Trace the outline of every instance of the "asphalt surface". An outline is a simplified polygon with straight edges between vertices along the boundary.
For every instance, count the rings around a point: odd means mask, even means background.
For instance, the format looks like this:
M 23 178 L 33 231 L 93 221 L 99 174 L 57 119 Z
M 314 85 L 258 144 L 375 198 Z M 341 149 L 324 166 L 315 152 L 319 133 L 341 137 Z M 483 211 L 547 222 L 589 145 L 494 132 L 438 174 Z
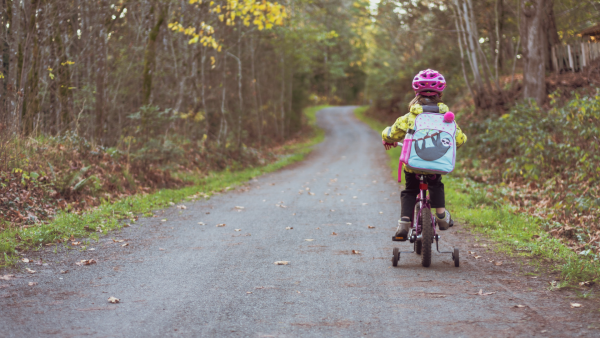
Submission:
M 380 137 L 353 116 L 351 106 L 320 110 L 317 121 L 327 130 L 326 140 L 303 162 L 253 180 L 241 188 L 200 201 L 185 204 L 187 209 L 173 208 L 155 213 L 157 217 L 142 219 L 134 225 L 91 243 L 94 251 L 47 251 L 27 254 L 35 261 L 41 257 L 47 265 L 21 264 L 18 271 L 0 271 L 0 276 L 14 272 L 16 279 L 0 280 L 0 336 L 7 337 L 406 337 L 532 337 L 599 336 L 600 318 L 590 304 L 564 293 L 548 291 L 549 276 L 527 276 L 527 264 L 494 254 L 459 224 L 442 234 L 441 249 L 461 248 L 461 267 L 455 268 L 449 254 L 434 254 L 430 268 L 423 268 L 417 254 L 403 254 L 398 268 L 390 267 L 393 246 L 410 251 L 411 244 L 390 241 L 400 210 L 399 197 L 400 187 L 390 175 Z M 80 259 L 95 259 L 98 263 L 88 266 L 75 266 Z M 121 299 L 119 304 L 107 303 L 110 296 Z M 580 302 L 584 307 L 571 309 L 570 302 Z M 289 265 L 274 265 L 275 261 L 288 261 Z M 33 274 L 25 273 L 26 267 L 37 271 Z

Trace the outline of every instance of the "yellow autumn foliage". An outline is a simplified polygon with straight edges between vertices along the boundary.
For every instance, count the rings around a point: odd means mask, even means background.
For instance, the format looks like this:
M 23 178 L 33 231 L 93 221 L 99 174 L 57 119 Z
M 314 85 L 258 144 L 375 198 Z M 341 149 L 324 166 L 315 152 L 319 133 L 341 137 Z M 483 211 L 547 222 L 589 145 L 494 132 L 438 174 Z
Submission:
M 210 12 L 216 14 L 219 22 L 224 22 L 228 26 L 234 26 L 238 21 L 245 26 L 255 25 L 260 30 L 267 29 L 271 29 L 275 26 L 282 26 L 285 18 L 289 17 L 284 6 L 276 2 L 249 0 L 225 0 L 225 4 L 217 3 L 213 1 L 209 2 Z M 175 32 L 182 33 L 191 37 L 188 44 L 200 43 L 204 46 L 210 47 L 220 52 L 222 47 L 214 37 L 215 31 L 212 26 L 202 21 L 200 27 L 184 27 L 178 22 L 168 24 L 169 29 Z M 202 0 L 189 0 L 190 4 L 202 5 Z

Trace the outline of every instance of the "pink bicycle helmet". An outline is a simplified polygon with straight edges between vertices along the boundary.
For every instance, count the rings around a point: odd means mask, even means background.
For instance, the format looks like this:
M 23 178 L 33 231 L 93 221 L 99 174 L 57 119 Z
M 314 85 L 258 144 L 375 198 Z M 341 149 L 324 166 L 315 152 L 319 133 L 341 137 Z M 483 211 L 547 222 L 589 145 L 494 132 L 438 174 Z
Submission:
M 438 72 L 429 68 L 418 73 L 413 80 L 412 86 L 416 94 L 420 94 L 426 96 L 432 96 L 438 93 L 442 93 L 446 86 L 446 82 L 443 76 Z

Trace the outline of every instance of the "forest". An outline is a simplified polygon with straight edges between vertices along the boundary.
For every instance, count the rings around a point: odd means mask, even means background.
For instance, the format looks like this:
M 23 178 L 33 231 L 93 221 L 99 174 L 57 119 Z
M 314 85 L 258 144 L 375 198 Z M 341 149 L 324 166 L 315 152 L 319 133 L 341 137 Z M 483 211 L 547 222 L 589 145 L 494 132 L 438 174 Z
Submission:
M 600 182 L 597 134 L 600 129 L 600 48 L 600 5 L 597 1 L 553 0 L 328 0 L 96 0 L 3 0 L 0 16 L 0 232 L 49 222 L 58 210 L 78 213 L 125 196 L 189 185 L 189 175 L 204 176 L 216 171 L 231 171 L 264 165 L 286 155 L 286 146 L 315 138 L 315 132 L 303 112 L 307 106 L 324 105 L 369 105 L 367 116 L 389 123 L 405 113 L 412 97 L 411 80 L 419 70 L 430 68 L 441 71 L 449 83 L 443 99 L 456 113 L 471 142 L 460 159 L 465 179 L 500 187 L 499 198 L 544 219 L 547 231 L 565 239 L 578 252 L 586 251 L 598 261 L 600 227 L 589 223 L 600 215 Z

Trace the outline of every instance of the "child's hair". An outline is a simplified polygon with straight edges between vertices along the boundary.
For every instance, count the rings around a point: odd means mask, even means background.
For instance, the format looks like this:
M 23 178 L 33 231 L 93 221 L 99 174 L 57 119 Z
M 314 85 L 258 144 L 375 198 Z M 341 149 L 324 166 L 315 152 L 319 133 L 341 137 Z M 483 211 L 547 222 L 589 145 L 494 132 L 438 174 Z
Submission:
M 425 96 L 417 94 L 413 100 L 409 103 L 409 110 L 413 105 L 417 104 L 424 105 L 433 105 L 433 104 L 437 105 L 437 104 L 442 102 L 441 98 L 443 94 L 440 94 L 442 93 L 430 96 Z

